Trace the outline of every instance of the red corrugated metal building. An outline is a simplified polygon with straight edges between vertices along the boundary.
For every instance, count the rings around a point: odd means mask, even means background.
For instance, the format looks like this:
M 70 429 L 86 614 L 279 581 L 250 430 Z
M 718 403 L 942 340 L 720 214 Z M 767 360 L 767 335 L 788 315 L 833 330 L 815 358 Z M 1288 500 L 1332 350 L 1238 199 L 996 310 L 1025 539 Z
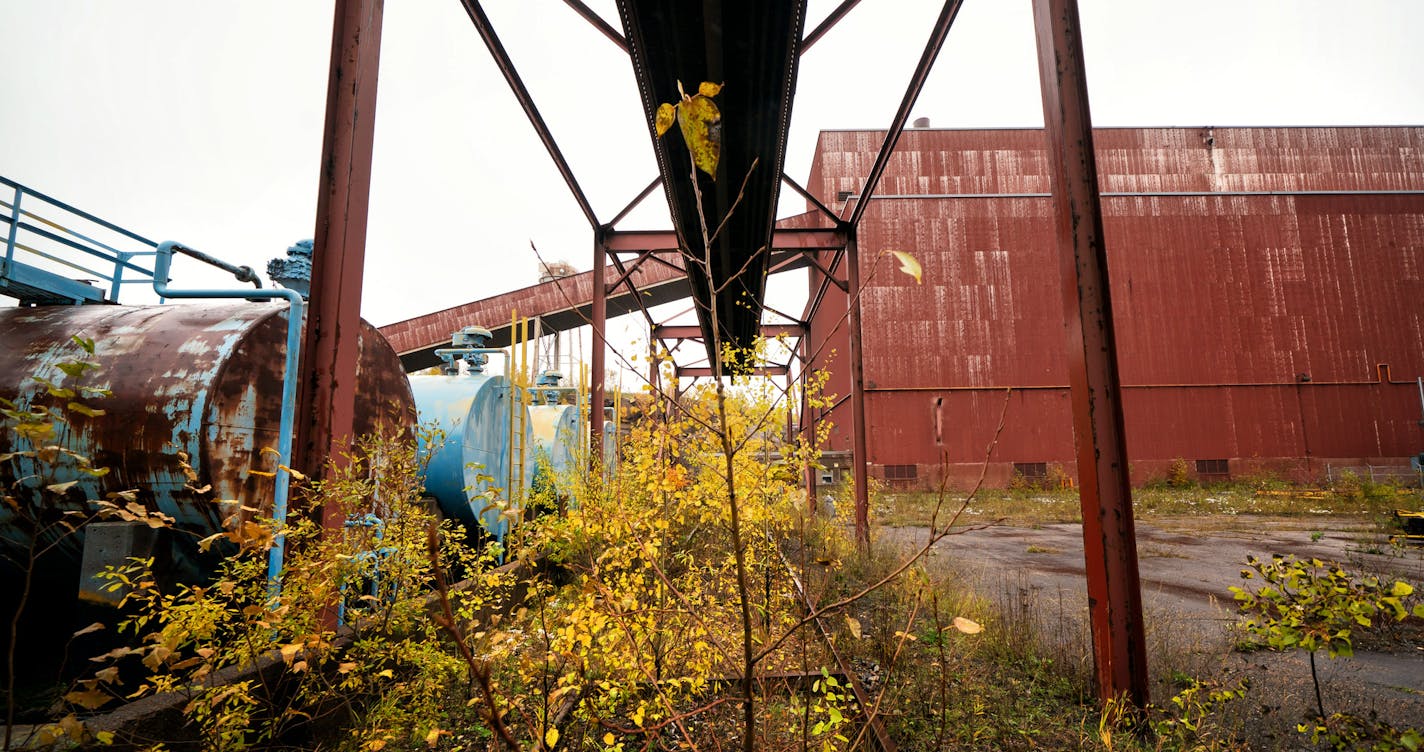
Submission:
M 1095 132 L 1130 457 L 1136 483 L 1159 477 L 1178 458 L 1203 477 L 1272 473 L 1298 479 L 1322 477 L 1332 465 L 1401 465 L 1424 448 L 1418 378 L 1424 366 L 1424 127 L 1099 129 Z M 1008 419 L 991 458 L 990 481 L 1004 483 L 1016 468 L 1027 475 L 1074 467 L 1058 257 L 1053 242 L 1045 132 L 1038 130 L 915 130 L 906 130 L 860 228 L 869 452 L 873 476 L 921 484 L 934 482 L 942 465 L 959 481 L 976 476 L 1006 399 Z M 826 131 L 820 135 L 807 188 L 836 212 L 855 201 L 884 137 L 884 131 Z M 815 365 L 832 369 L 831 393 L 848 394 L 845 295 L 832 286 L 812 324 L 812 350 L 822 351 Z M 849 449 L 849 406 L 844 400 L 821 413 L 835 424 L 828 449 Z M 923 285 L 896 271 L 888 249 L 912 252 L 924 266 Z

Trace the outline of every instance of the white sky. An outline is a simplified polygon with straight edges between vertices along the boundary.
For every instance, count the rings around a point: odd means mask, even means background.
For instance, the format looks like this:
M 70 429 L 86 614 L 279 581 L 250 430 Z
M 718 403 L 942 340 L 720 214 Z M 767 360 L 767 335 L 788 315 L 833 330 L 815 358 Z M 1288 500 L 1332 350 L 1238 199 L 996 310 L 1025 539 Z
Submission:
M 0 174 L 157 240 L 174 239 L 234 262 L 258 267 L 313 232 L 333 5 L 315 0 L 0 0 Z M 536 271 L 530 240 L 548 257 L 590 268 L 591 233 L 457 0 L 389 0 L 385 8 L 363 314 L 378 326 L 534 283 Z M 1080 0 L 1096 125 L 1295 125 L 1424 124 L 1424 3 L 1419 0 L 1195 0 Z M 558 0 L 485 0 L 488 13 L 602 220 L 610 218 L 657 174 L 628 58 Z M 787 162 L 787 174 L 804 181 L 819 129 L 887 127 L 941 4 L 936 0 L 865 0 L 802 59 Z M 1042 120 L 1029 0 L 967 0 L 912 117 L 929 116 L 936 127 L 1040 126 Z M 622 229 L 668 227 L 666 201 L 655 193 Z M 794 273 L 773 284 L 771 296 L 795 313 L 805 277 Z M 225 284 L 186 265 L 174 270 L 179 282 Z M 808 30 L 838 3 L 810 0 Z M 589 3 L 618 27 L 612 0 Z M 804 210 L 795 194 L 781 203 L 783 216 Z M 630 337 L 642 332 L 641 321 L 628 316 L 621 322 Z

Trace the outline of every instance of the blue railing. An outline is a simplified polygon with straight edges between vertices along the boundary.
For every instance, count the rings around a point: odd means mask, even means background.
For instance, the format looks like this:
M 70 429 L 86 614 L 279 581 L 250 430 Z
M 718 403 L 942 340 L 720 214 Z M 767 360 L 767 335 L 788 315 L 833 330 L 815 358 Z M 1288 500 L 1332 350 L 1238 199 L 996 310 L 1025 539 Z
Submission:
M 0 198 L 0 221 L 7 225 L 4 255 L 0 263 L 0 294 L 27 300 L 82 303 L 118 302 L 122 286 L 136 284 L 148 287 L 153 283 L 152 258 L 155 254 L 155 242 L 0 175 L 0 186 L 10 189 L 9 201 Z M 111 234 L 106 243 L 95 236 Z

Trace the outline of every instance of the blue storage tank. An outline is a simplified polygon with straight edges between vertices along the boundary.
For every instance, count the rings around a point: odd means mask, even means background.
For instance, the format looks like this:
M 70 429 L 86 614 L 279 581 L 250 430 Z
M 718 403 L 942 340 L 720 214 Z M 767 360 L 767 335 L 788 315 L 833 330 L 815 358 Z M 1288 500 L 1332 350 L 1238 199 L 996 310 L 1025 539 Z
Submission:
M 501 351 L 484 348 L 491 334 L 480 327 L 468 327 L 452 336 L 453 348 L 437 351 L 446 364 L 439 375 L 413 375 L 409 377 L 421 427 L 443 431 L 443 441 L 433 446 L 428 436 L 421 435 L 417 446 L 421 457 L 428 457 L 425 470 L 425 491 L 436 500 L 445 516 L 469 524 L 479 523 L 500 541 L 509 528 L 510 516 L 502 514 L 509 506 L 507 489 L 511 464 L 510 449 L 511 383 L 503 376 L 483 373 L 488 353 Z M 466 362 L 466 372 L 460 373 L 458 361 Z
M 531 469 L 530 488 L 541 488 L 551 485 L 566 484 L 583 452 L 579 451 L 581 436 L 579 410 L 574 404 L 560 404 L 561 397 L 572 396 L 576 390 L 563 386 L 564 377 L 558 371 L 550 370 L 540 374 L 532 391 L 532 403 L 529 409 L 529 423 L 531 431 L 531 440 L 527 463 Z
M 602 449 L 605 479 L 617 471 L 618 463 L 618 439 L 616 426 L 614 422 L 605 420 L 603 426 Z
M 532 405 L 529 409 L 531 436 L 529 463 L 532 469 L 531 488 L 545 482 L 557 485 L 564 483 L 576 466 L 580 434 L 578 409 L 575 405 L 559 404 Z

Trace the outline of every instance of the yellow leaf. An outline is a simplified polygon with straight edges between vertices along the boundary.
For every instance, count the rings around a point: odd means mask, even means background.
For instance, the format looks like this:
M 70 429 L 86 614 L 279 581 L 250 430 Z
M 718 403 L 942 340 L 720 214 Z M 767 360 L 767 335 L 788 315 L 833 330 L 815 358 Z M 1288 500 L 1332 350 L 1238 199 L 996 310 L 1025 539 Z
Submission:
M 76 480 L 66 482 L 53 484 L 46 486 L 46 489 L 54 493 L 63 494 L 79 482 Z
M 54 433 L 54 423 L 22 423 L 13 429 L 15 433 L 29 440 L 33 443 L 39 443 L 51 439 Z
M 553 749 L 557 744 L 560 737 L 558 729 L 551 726 L 547 731 L 544 738 L 545 740 L 546 748 Z
M 425 738 L 425 742 L 428 747 L 432 749 L 436 747 L 441 736 L 450 733 L 452 733 L 438 728 L 432 728 Z
M 373 740 L 366 743 L 365 748 L 371 752 L 377 752 L 383 749 L 387 744 L 386 740 Z
M 105 628 L 104 624 L 100 622 L 95 622 L 84 628 L 75 632 L 72 636 L 77 637 L 94 632 L 99 631 Z
M 855 639 L 862 639 L 862 631 L 860 622 L 856 619 L 847 615 L 845 618 L 847 626 L 850 632 Z
M 606 746 L 612 746 L 615 742 L 615 736 L 610 732 L 606 732 L 602 739 L 602 740 Z
M 102 409 L 91 408 L 77 401 L 70 401 L 67 406 L 69 410 L 75 412 L 91 417 L 97 417 L 105 415 L 106 411 Z
M 983 628 L 979 623 L 964 617 L 955 617 L 952 622 L 953 626 L 959 631 L 966 634 L 977 634 L 981 632 Z
M 699 86 L 699 94 L 708 98 L 718 96 L 723 85 L 710 82 L 702 82 Z
M 70 692 L 63 697 L 66 701 L 80 706 L 90 710 L 97 709 L 111 700 L 111 696 L 106 693 L 96 690 L 90 690 L 86 691 L 74 691 Z
M 709 175 L 715 181 L 720 157 L 721 141 L 720 110 L 712 100 L 699 94 L 683 101 L 677 108 L 677 120 L 687 146 L 691 152 L 696 167 Z
M 907 252 L 895 250 L 887 250 L 885 252 L 893 255 L 900 262 L 900 271 L 914 278 L 918 285 L 922 282 L 922 267 L 915 257 Z
M 663 103 L 659 107 L 656 113 L 655 122 L 656 133 L 658 137 L 662 137 L 673 124 L 676 118 L 676 108 L 673 104 Z
M 212 544 L 216 541 L 225 537 L 229 537 L 229 533 L 217 533 L 201 539 L 197 543 L 200 551 L 204 552 L 208 551 Z
M 387 669 L 378 673 L 376 677 L 389 678 L 394 678 L 393 670 Z

